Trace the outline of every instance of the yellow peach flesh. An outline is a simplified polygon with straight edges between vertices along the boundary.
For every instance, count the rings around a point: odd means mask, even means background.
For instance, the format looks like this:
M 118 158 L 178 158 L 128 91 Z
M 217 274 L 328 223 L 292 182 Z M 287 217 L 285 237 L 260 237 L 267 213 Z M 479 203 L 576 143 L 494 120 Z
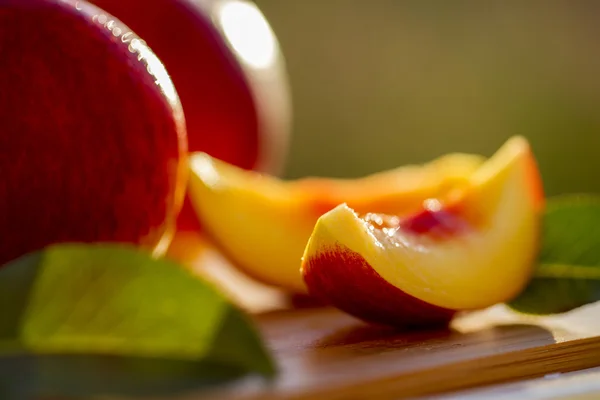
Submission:
M 536 198 L 532 196 L 528 171 L 531 156 L 528 143 L 523 138 L 513 138 L 472 176 L 464 197 L 458 200 L 460 212 L 473 223 L 474 229 L 459 233 L 454 237 L 440 240 L 423 235 L 404 232 L 400 229 L 384 230 L 375 229 L 346 205 L 341 205 L 320 218 L 305 251 L 304 260 L 340 245 L 360 255 L 381 278 L 402 291 L 424 302 L 441 307 L 457 310 L 479 309 L 509 300 L 520 292 L 529 280 L 538 246 L 539 224 L 539 205 Z M 309 273 L 328 273 L 316 270 Z
M 405 214 L 418 210 L 425 199 L 432 197 L 443 197 L 451 189 L 462 185 L 467 179 L 482 163 L 482 157 L 463 154 L 451 154 L 421 166 L 407 166 L 354 180 L 315 178 L 287 182 L 254 172 L 242 170 L 213 158 L 202 152 L 191 155 L 191 175 L 189 190 L 193 205 L 201 220 L 203 226 L 219 246 L 237 266 L 251 276 L 263 282 L 285 288 L 293 292 L 306 293 L 306 287 L 299 272 L 302 253 L 319 216 L 345 201 L 358 210 Z

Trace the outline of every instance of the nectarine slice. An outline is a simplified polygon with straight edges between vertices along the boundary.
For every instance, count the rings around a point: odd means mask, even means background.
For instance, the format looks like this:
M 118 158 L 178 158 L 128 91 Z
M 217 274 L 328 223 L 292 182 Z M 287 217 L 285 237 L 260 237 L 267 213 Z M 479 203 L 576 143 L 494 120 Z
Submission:
M 421 211 L 409 216 L 400 217 L 376 214 L 361 215 L 343 203 L 319 218 L 304 253 L 301 271 L 311 294 L 355 316 L 368 321 L 399 326 L 421 326 L 447 323 L 456 311 L 479 309 L 510 300 L 522 290 L 530 278 L 538 248 L 539 216 L 543 198 L 539 177 L 527 140 L 517 137 L 510 140 L 491 158 L 472 174 L 467 185 L 446 199 L 433 199 L 425 202 Z
M 481 164 L 483 159 L 477 156 L 458 154 L 448 155 L 423 166 L 408 166 L 358 179 L 339 179 L 311 178 L 286 182 L 273 177 L 243 170 L 202 153 L 196 153 L 191 156 L 191 174 L 189 193 L 195 208 L 202 221 L 204 228 L 239 268 L 260 281 L 285 288 L 293 292 L 306 293 L 306 287 L 299 272 L 301 256 L 316 222 L 322 214 L 345 202 L 362 212 L 370 211 L 403 215 L 412 213 L 419 209 L 424 200 L 433 197 L 444 197 L 446 193 L 462 185 Z
M 167 248 L 184 195 L 187 178 L 185 122 L 177 94 L 165 68 L 144 42 L 119 21 L 103 11 L 83 1 L 67 0 L 0 0 L 0 208 L 0 265 L 26 253 L 58 242 L 124 242 L 142 246 L 158 255 Z

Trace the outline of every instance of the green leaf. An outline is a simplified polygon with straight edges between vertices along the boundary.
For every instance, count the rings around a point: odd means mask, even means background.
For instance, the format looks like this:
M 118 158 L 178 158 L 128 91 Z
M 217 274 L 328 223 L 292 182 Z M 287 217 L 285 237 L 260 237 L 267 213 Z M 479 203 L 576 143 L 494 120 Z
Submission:
M 543 222 L 543 227 L 538 265 L 528 287 L 508 305 L 519 312 L 542 315 L 562 313 L 600 300 L 600 198 L 589 196 L 569 196 L 549 200 Z
M 273 363 L 254 328 L 243 312 L 234 307 L 213 287 L 167 259 L 154 259 L 143 251 L 116 244 L 79 245 L 67 244 L 54 246 L 19 259 L 0 269 L 0 393 L 10 393 L 17 398 L 42 395 L 153 394 L 200 387 L 238 377 L 248 372 L 256 372 L 269 377 L 274 373 Z

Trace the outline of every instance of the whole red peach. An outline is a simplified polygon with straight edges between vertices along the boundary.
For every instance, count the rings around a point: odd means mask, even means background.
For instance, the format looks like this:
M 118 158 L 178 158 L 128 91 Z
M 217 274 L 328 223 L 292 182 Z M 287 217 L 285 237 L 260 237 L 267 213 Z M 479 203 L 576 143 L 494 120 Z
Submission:
M 83 1 L 67 0 L 0 0 L 0 172 L 0 265 L 31 251 L 59 242 L 124 242 L 142 246 L 157 253 L 164 251 L 174 229 L 175 219 L 183 200 L 186 178 L 186 140 L 184 116 L 176 91 L 164 67 L 148 47 L 122 23 L 98 8 Z
M 289 108 L 288 89 L 283 60 L 275 35 L 259 10 L 252 2 L 242 0 L 91 0 L 96 4 L 121 19 L 143 38 L 164 63 L 174 82 L 181 99 L 186 116 L 190 152 L 205 152 L 214 157 L 243 168 L 274 174 L 281 172 L 286 153 L 289 133 Z M 197 230 L 196 216 L 188 201 L 177 224 L 180 230 Z

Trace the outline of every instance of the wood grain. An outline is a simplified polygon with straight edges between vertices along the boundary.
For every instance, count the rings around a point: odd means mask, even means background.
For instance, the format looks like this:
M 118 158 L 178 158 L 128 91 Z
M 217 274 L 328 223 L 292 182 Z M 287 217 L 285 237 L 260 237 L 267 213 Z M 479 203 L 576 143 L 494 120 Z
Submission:
M 271 383 L 252 378 L 212 392 L 186 394 L 176 399 L 269 400 L 292 399 L 397 399 L 430 395 L 493 384 L 600 366 L 600 338 L 567 332 L 563 327 L 543 326 L 539 324 L 524 323 L 519 319 L 495 318 L 488 313 L 475 316 L 476 321 L 484 321 L 484 325 L 472 324 L 472 316 L 458 321 L 452 329 L 426 332 L 399 332 L 389 328 L 366 325 L 335 310 L 326 308 L 291 311 L 279 311 L 258 316 L 257 320 L 280 366 L 280 373 Z
M 596 368 L 562 374 L 560 373 L 547 375 L 541 378 L 525 380 L 513 383 L 494 385 L 487 387 L 456 392 L 451 394 L 444 394 L 428 398 L 431 400 L 477 400 L 481 399 L 492 400 L 512 400 L 516 399 L 537 400 L 596 400 L 600 398 L 600 368 Z
M 217 399 L 223 400 L 344 399 L 396 399 L 448 394 L 456 391 L 490 386 L 495 387 L 504 382 L 517 381 L 600 366 L 600 308 L 600 303 L 566 315 L 537 318 L 515 314 L 500 306 L 481 312 L 466 314 L 455 320 L 451 329 L 443 331 L 417 332 L 398 332 L 389 328 L 370 326 L 333 309 L 288 310 L 289 301 L 282 295 L 242 276 L 222 259 L 216 264 L 205 257 L 192 266 L 196 272 L 217 282 L 242 308 L 255 313 L 257 322 L 279 366 L 280 373 L 271 383 L 255 378 L 245 380 L 212 392 L 189 393 L 168 399 L 196 400 Z

